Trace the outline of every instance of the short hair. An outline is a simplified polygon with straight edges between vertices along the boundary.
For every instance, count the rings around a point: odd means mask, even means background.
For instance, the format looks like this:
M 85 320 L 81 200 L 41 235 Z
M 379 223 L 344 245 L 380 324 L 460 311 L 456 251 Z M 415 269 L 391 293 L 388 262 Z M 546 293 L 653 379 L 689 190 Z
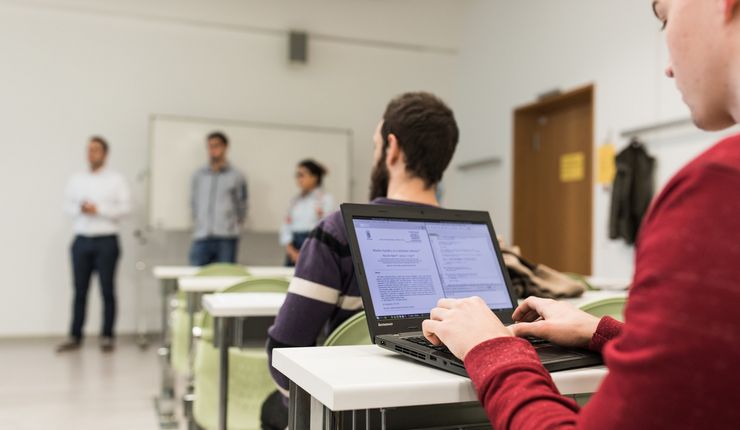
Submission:
M 397 137 L 399 147 L 405 156 L 406 168 L 408 172 L 424 181 L 426 186 L 430 187 L 439 183 L 454 154 L 459 138 L 459 130 L 452 110 L 439 98 L 432 94 L 425 92 L 412 92 L 400 95 L 389 103 L 383 116 L 383 123 L 381 131 L 385 146 L 387 149 L 389 134 L 393 134 Z
M 317 178 L 317 185 L 321 186 L 323 182 L 323 178 L 327 175 L 328 171 L 324 166 L 312 159 L 306 159 L 299 162 L 297 166 L 307 169 L 311 175 Z
M 220 140 L 224 145 L 224 146 L 228 146 L 229 141 L 227 137 L 223 132 L 219 131 L 213 131 L 215 132 L 211 132 L 207 137 L 207 140 L 216 139 Z
M 90 143 L 94 142 L 100 144 L 103 149 L 103 150 L 106 155 L 109 151 L 109 145 L 107 141 L 102 137 L 98 135 L 94 135 L 96 136 L 92 136 L 89 140 Z

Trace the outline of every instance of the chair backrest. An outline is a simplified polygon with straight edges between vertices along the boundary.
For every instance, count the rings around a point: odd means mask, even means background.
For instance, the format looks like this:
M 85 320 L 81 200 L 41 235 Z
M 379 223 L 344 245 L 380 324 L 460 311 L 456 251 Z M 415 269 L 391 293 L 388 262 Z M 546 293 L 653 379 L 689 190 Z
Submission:
M 594 316 L 598 317 L 609 316 L 622 322 L 624 318 L 624 309 L 626 302 L 626 297 L 616 297 L 603 299 L 581 305 L 580 309 Z
M 200 269 L 196 275 L 197 276 L 248 276 L 249 273 L 244 266 L 228 263 L 215 263 L 204 266 Z
M 251 278 L 222 291 L 222 293 L 260 292 L 265 292 L 286 293 L 289 285 L 289 281 L 283 278 L 259 277 L 251 277 Z
M 367 325 L 366 316 L 364 310 L 354 315 L 345 321 L 331 333 L 331 335 L 325 340 L 324 346 L 339 346 L 362 345 L 367 345 L 372 343 Z

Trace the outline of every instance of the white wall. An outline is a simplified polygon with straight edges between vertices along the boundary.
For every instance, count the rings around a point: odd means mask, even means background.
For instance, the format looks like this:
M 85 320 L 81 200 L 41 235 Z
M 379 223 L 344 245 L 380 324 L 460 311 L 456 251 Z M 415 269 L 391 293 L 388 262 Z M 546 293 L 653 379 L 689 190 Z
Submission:
M 28 2 L 0 2 L 0 118 L 3 154 L 0 158 L 1 186 L 4 203 L 0 233 L 4 242 L 0 254 L 4 269 L 0 293 L 5 305 L 0 316 L 0 336 L 65 334 L 69 323 L 71 294 L 68 248 L 71 237 L 71 223 L 61 212 L 64 184 L 71 173 L 84 167 L 84 146 L 88 136 L 99 132 L 112 142 L 111 164 L 131 181 L 138 209 L 124 229 L 119 289 L 119 331 L 134 331 L 138 309 L 147 328 L 157 328 L 159 302 L 156 283 L 147 274 L 139 279 L 133 263 L 144 254 L 153 260 L 185 263 L 188 243 L 186 236 L 167 241 L 157 238 L 161 253 L 139 247 L 132 238 L 132 230 L 145 224 L 143 205 L 145 201 L 149 114 L 161 113 L 351 128 L 355 135 L 354 162 L 354 198 L 363 200 L 367 191 L 373 127 L 390 97 L 404 91 L 426 89 L 450 99 L 456 60 L 455 52 L 463 12 L 458 2 L 432 1 L 381 2 L 368 0 L 300 1 L 80 1 L 64 0 L 50 5 Z M 320 32 L 326 36 L 310 43 L 310 64 L 305 67 L 288 67 L 286 57 L 287 38 L 280 32 L 291 27 Z M 99 327 L 99 292 L 94 287 L 87 329 L 95 335 Z M 395 47 L 357 39 L 427 46 L 423 49 Z M 257 250 L 246 262 L 262 261 Z M 277 238 L 261 237 L 260 244 L 270 244 Z M 218 28 L 218 21 L 231 24 L 227 29 Z M 260 32 L 250 30 L 254 25 L 267 30 Z
M 465 173 L 453 172 L 447 179 L 447 205 L 490 210 L 499 233 L 510 240 L 512 203 L 512 109 L 534 100 L 537 94 L 556 88 L 565 90 L 590 83 L 596 84 L 595 117 L 596 143 L 601 144 L 611 133 L 620 145 L 627 143 L 617 139 L 621 130 L 654 122 L 686 117 L 688 113 L 672 83 L 663 74 L 667 58 L 657 20 L 653 17 L 649 2 L 645 0 L 608 1 L 604 0 L 522 0 L 518 1 L 480 0 L 471 5 L 466 19 L 458 75 L 456 104 L 462 135 L 456 163 L 493 155 L 504 157 L 501 166 Z M 631 275 L 633 268 L 633 250 L 622 243 L 607 239 L 609 193 L 594 185 L 594 273 L 604 276 L 626 277 Z M 694 131 L 678 131 L 647 137 L 649 149 L 659 159 L 658 179 L 660 186 L 684 163 L 708 146 L 717 137 Z

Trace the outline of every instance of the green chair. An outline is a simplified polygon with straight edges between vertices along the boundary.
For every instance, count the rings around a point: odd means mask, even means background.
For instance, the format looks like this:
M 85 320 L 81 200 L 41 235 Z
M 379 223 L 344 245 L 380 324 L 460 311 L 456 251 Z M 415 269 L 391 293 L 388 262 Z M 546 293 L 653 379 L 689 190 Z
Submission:
M 339 346 L 362 345 L 368 345 L 372 343 L 367 325 L 365 312 L 363 311 L 354 315 L 345 321 L 331 333 L 324 343 L 324 346 Z
M 245 267 L 237 264 L 227 263 L 213 263 L 200 269 L 196 276 L 249 276 L 249 273 Z
M 616 297 L 612 298 L 601 299 L 581 305 L 580 309 L 592 315 L 600 318 L 604 316 L 609 316 L 620 321 L 623 321 L 624 308 L 626 303 L 626 297 Z M 583 406 L 591 399 L 591 393 L 586 394 L 577 394 L 569 396 L 574 399 L 579 406 Z
M 626 302 L 626 297 L 614 297 L 599 300 L 581 305 L 580 309 L 594 316 L 598 317 L 609 316 L 620 321 L 624 321 L 624 309 Z
M 229 384 L 227 428 L 231 430 L 259 430 L 261 406 L 264 401 L 276 388 L 269 372 L 268 359 L 264 348 L 238 348 L 234 347 L 229 349 Z M 208 430 L 216 429 L 218 421 L 219 351 L 213 345 L 213 318 L 207 313 L 203 319 L 202 334 L 197 344 L 195 362 L 195 397 L 193 411 L 196 422 L 202 427 Z M 289 282 L 285 279 L 269 278 L 253 278 L 224 290 L 222 294 L 245 292 L 287 292 Z
M 187 310 L 185 293 L 180 290 L 177 294 L 177 304 L 171 315 L 171 352 L 170 359 L 173 369 L 180 374 L 187 374 L 189 369 L 189 359 L 188 350 L 190 335 L 190 322 Z M 202 267 L 195 276 L 249 276 L 248 271 L 241 265 L 226 263 L 215 263 Z M 203 322 L 203 312 L 196 312 L 194 315 L 193 327 L 201 327 Z

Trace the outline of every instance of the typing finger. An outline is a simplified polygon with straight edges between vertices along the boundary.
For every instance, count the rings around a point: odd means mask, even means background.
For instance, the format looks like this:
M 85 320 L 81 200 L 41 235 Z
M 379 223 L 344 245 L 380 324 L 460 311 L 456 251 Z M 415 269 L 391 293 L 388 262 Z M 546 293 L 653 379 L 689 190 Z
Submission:
M 519 318 L 514 321 L 521 322 L 533 322 L 540 318 L 540 316 L 536 311 L 532 310 L 531 310 Z
M 531 312 L 537 313 L 539 315 L 543 315 L 543 310 L 552 300 L 535 297 L 529 297 L 517 307 L 511 317 L 516 321 L 526 321 L 523 317 L 527 315 Z
M 430 316 L 431 321 L 432 320 L 439 321 L 443 321 L 450 311 L 449 309 L 438 307 L 431 309 Z
M 425 338 L 435 345 L 439 345 L 442 343 L 436 334 L 436 329 L 440 323 L 438 321 L 430 320 L 425 320 L 422 324 L 422 331 Z
M 542 321 L 535 322 L 526 322 L 514 324 L 508 327 L 514 336 L 523 337 L 532 336 L 545 339 L 548 339 L 547 325 Z
M 437 306 L 438 307 L 440 308 L 451 309 L 456 306 L 460 303 L 460 299 L 443 298 L 438 301 Z

